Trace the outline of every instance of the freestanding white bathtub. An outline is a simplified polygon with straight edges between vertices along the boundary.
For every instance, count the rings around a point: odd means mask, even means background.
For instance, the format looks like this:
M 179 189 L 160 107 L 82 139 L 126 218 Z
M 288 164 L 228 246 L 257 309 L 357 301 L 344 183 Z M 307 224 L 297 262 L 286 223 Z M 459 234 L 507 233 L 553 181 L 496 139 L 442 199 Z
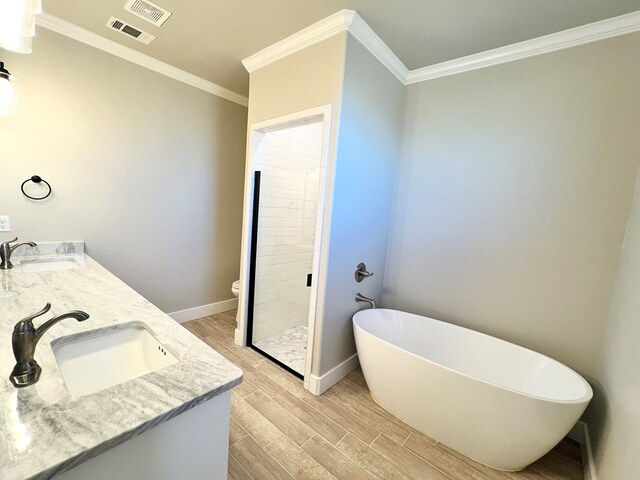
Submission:
M 481 463 L 500 470 L 516 471 L 522 469 L 547 453 L 571 430 L 592 398 L 592 388 L 581 376 L 566 366 L 548 357 L 508 342 L 471 330 L 422 316 L 386 309 L 370 309 L 357 312 L 353 318 L 355 338 L 360 362 L 372 396 L 386 410 L 409 425 L 447 446 Z

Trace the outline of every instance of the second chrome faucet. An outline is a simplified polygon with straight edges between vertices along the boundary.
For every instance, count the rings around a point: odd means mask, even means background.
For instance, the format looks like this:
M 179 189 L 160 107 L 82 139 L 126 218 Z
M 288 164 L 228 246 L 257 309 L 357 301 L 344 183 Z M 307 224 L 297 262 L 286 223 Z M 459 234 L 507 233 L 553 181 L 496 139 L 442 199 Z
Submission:
M 22 246 L 27 245 L 31 247 L 35 247 L 38 245 L 33 242 L 25 242 L 17 244 L 12 246 L 11 243 L 15 242 L 19 239 L 17 237 L 14 239 L 9 241 L 3 242 L 0 246 L 0 270 L 7 270 L 13 268 L 11 260 L 11 256 L 14 251 L 18 248 Z

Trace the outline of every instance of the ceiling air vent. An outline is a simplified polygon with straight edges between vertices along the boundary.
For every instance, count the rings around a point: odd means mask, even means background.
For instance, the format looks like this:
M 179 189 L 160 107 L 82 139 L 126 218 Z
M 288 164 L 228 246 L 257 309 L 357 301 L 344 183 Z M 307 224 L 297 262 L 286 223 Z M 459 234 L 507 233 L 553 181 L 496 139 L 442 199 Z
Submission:
M 151 43 L 151 42 L 157 38 L 155 36 L 141 30 L 126 23 L 125 22 L 114 17 L 111 17 L 106 26 L 112 29 L 116 30 L 141 42 L 147 45 Z
M 156 4 L 147 0 L 129 0 L 125 6 L 125 10 L 130 12 L 140 17 L 157 26 L 161 26 L 169 17 L 172 13 Z

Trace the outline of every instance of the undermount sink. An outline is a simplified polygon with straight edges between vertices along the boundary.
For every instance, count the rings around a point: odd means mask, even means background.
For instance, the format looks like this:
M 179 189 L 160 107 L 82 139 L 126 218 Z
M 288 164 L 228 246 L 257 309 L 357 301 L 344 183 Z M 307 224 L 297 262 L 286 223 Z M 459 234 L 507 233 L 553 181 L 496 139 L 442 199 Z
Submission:
M 80 264 L 74 257 L 64 257 L 66 258 L 46 259 L 24 259 L 19 262 L 24 272 L 39 272 L 74 269 L 80 266 Z
M 125 382 L 176 363 L 178 359 L 166 346 L 159 342 L 142 322 L 129 322 L 120 325 L 62 337 L 54 340 L 51 345 L 67 389 L 74 396 L 88 395 Z

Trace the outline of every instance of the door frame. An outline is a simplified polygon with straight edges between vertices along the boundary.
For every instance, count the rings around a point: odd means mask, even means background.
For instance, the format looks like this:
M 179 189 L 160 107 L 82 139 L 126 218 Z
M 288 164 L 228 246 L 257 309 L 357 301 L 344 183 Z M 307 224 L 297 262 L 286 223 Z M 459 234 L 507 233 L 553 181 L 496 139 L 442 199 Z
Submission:
M 254 182 L 254 156 L 263 134 L 269 131 L 280 130 L 310 123 L 323 123 L 323 130 L 321 152 L 320 179 L 318 195 L 318 206 L 316 224 L 316 234 L 313 259 L 313 280 L 311 288 L 308 318 L 308 336 L 304 378 L 304 387 L 308 390 L 314 359 L 314 342 L 318 327 L 318 319 L 316 313 L 319 295 L 321 296 L 324 286 L 320 281 L 322 273 L 321 264 L 323 249 L 328 242 L 324 241 L 324 219 L 328 217 L 329 201 L 327 194 L 327 183 L 329 168 L 329 154 L 331 142 L 331 113 L 332 107 L 330 104 L 277 117 L 250 125 L 248 132 L 247 152 L 245 174 L 241 260 L 237 323 L 234 338 L 236 344 L 246 346 L 248 326 L 247 318 L 248 308 L 249 274 L 250 268 L 252 219 Z

